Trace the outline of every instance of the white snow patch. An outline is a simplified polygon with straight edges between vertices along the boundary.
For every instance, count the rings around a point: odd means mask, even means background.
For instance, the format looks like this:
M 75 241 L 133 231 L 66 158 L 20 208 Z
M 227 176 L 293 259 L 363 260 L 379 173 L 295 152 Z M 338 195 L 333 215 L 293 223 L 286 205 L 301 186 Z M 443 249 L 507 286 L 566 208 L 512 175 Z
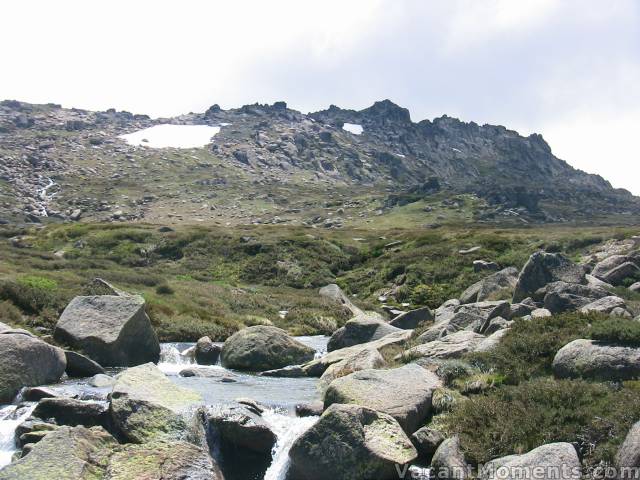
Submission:
M 361 124 L 344 123 L 342 129 L 343 127 L 343 130 L 347 131 L 355 135 L 361 135 L 363 132 L 363 128 Z
M 162 124 L 120 136 L 131 145 L 138 146 L 144 146 L 154 148 L 198 148 L 203 147 L 210 143 L 212 139 L 220 130 L 221 126 L 195 125 L 183 125 Z

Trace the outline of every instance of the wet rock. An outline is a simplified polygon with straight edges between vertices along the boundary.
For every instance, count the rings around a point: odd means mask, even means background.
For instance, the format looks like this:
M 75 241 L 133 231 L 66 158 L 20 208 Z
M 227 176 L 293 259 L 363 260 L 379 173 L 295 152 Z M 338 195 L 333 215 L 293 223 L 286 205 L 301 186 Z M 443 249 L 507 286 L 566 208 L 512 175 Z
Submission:
M 138 296 L 122 296 L 100 295 L 75 297 L 66 308 L 59 319 L 54 332 L 55 339 L 85 353 L 93 360 L 104 366 L 133 366 L 148 362 L 155 362 L 159 360 L 160 348 L 158 339 L 145 312 L 145 303 L 143 298 Z
M 66 366 L 66 361 L 63 351 L 44 342 L 30 335 L 19 333 L 10 333 L 14 330 L 6 330 L 0 334 L 0 403 L 9 403 L 24 386 L 34 386 L 53 383 L 57 382 L 63 374 Z
M 201 365 L 215 365 L 218 361 L 222 347 L 213 343 L 209 337 L 206 336 L 199 339 L 197 342 L 195 350 L 195 358 L 197 363 Z
M 318 422 L 299 437 L 294 443 L 289 453 L 291 463 L 289 471 L 290 480 L 357 480 L 368 479 L 385 480 L 398 479 L 396 465 L 402 466 L 411 463 L 417 456 L 417 452 L 396 421 L 390 416 L 372 409 L 353 405 L 332 405 L 324 413 Z
M 102 426 L 108 429 L 110 425 L 109 421 L 108 406 L 105 402 L 84 401 L 70 398 L 46 398 L 39 401 L 32 414 L 34 417 L 49 421 L 53 420 L 58 425 L 91 427 L 96 426 Z
M 269 457 L 277 439 L 275 434 L 261 415 L 245 405 L 238 404 L 222 407 L 210 408 L 206 414 L 207 424 L 211 433 L 218 438 L 224 450 L 246 450 Z
M 23 400 L 29 402 L 36 402 L 42 399 L 47 398 L 55 398 L 59 396 L 59 394 L 51 389 L 46 387 L 31 387 L 29 388 L 25 388 L 21 395 Z
M 221 356 L 222 366 L 241 370 L 260 371 L 271 370 L 285 367 L 291 365 L 297 365 L 302 364 L 313 359 L 315 351 L 291 337 L 285 331 L 275 327 L 261 325 L 246 328 L 239 331 L 227 339 L 222 349 Z
M 317 402 L 305 403 L 296 405 L 295 410 L 297 416 L 300 417 L 318 416 L 322 415 L 324 409 L 324 405 L 322 401 L 315 401 Z
M 297 378 L 306 377 L 306 374 L 302 366 L 298 365 L 294 365 L 279 369 L 263 371 L 258 374 L 261 376 L 273 377 L 288 378 Z
M 235 382 L 237 376 L 225 370 L 205 368 L 191 367 L 183 369 L 179 372 L 179 376 L 184 377 L 196 377 L 205 378 L 216 379 L 224 383 L 231 383 Z
M 413 433 L 428 417 L 431 411 L 431 405 L 433 390 L 442 385 L 440 379 L 432 372 L 426 370 L 414 364 L 409 364 L 402 367 L 390 370 L 362 370 L 334 380 L 326 390 L 324 398 L 325 408 L 333 404 L 355 404 L 365 406 L 390 415 L 395 418 L 405 431 L 409 434 Z
M 97 374 L 90 379 L 89 382 L 90 385 L 97 388 L 104 388 L 111 387 L 115 384 L 115 379 L 109 375 L 101 374 Z

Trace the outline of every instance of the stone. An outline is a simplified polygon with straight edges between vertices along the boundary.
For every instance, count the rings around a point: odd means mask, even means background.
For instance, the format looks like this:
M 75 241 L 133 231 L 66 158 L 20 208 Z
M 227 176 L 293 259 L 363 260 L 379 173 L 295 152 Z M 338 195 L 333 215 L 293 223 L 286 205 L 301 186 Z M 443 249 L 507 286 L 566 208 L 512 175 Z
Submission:
M 544 297 L 544 305 L 546 309 L 553 313 L 561 313 L 567 311 L 575 311 L 596 299 L 605 297 L 610 294 L 605 290 L 599 287 L 592 287 L 588 285 L 573 284 L 559 281 L 560 282 L 554 282 L 546 286 Z
M 386 352 L 392 351 L 405 344 L 411 338 L 412 330 L 400 330 L 397 332 L 386 336 L 378 340 L 341 349 L 330 352 L 320 358 L 311 361 L 303 365 L 303 369 L 308 376 L 313 377 L 319 377 L 333 364 L 341 361 L 365 349 L 374 349 L 384 356 Z
M 290 450 L 289 480 L 361 480 L 365 479 L 390 480 L 398 478 L 396 466 L 401 467 L 410 463 L 417 458 L 417 452 L 397 422 L 390 416 L 372 409 L 355 405 L 332 405 L 327 409 L 316 423 L 295 440 Z
M 512 455 L 496 459 L 486 464 L 480 473 L 480 479 L 485 480 L 496 480 L 526 478 L 546 478 L 558 480 L 580 480 L 582 476 L 582 466 L 573 444 L 562 442 L 543 445 L 522 455 Z M 540 477 L 536 472 L 545 472 Z
M 499 265 L 494 262 L 490 262 L 482 260 L 474 260 L 473 262 L 473 266 L 474 272 L 489 271 L 498 271 L 499 269 Z
M 191 434 L 191 414 L 194 408 L 202 404 L 202 397 L 197 392 L 175 385 L 154 364 L 145 364 L 130 368 L 117 375 L 111 395 L 110 413 L 114 425 L 130 442 L 141 443 L 157 439 L 188 439 Z
M 628 287 L 629 290 L 635 293 L 640 293 L 640 282 L 637 282 Z
M 39 401 L 32 414 L 35 417 L 44 420 L 52 420 L 58 425 L 91 427 L 96 426 L 102 426 L 107 429 L 109 428 L 109 420 L 108 405 L 104 402 L 86 401 L 69 398 L 46 398 Z
M 539 308 L 534 310 L 533 310 L 530 315 L 532 319 L 539 318 L 543 318 L 550 317 L 553 315 L 552 314 L 548 309 L 544 308 Z
M 324 409 L 324 405 L 322 401 L 315 401 L 315 402 L 299 404 L 295 406 L 295 412 L 298 417 L 303 417 L 318 416 L 322 415 Z
M 422 427 L 411 435 L 411 439 L 421 459 L 427 462 L 431 460 L 438 447 L 445 439 L 445 437 L 443 433 L 437 430 L 427 427 Z
M 66 362 L 63 351 L 32 336 L 19 333 L 9 333 L 14 330 L 6 330 L 0 334 L 0 403 L 10 403 L 19 391 L 24 387 L 43 385 L 57 382 L 62 376 L 65 370 Z
M 89 382 L 90 385 L 97 388 L 104 388 L 111 387 L 115 384 L 115 379 L 109 375 L 101 374 L 97 374 L 90 379 Z
M 319 292 L 320 296 L 343 305 L 346 308 L 355 316 L 362 315 L 364 312 L 353 304 L 346 294 L 342 290 L 338 285 L 334 284 L 329 284 L 324 287 L 320 288 Z
M 462 304 L 479 302 L 489 300 L 495 300 L 499 298 L 512 297 L 518 278 L 518 271 L 515 267 L 510 267 L 494 273 L 488 276 L 471 286 L 461 295 L 460 300 Z
M 640 467 L 640 422 L 636 422 L 631 428 L 627 434 L 624 441 L 617 451 L 615 458 L 615 466 L 619 468 L 636 468 Z
M 357 371 L 371 369 L 380 369 L 387 366 L 387 362 L 376 349 L 363 349 L 353 355 L 346 358 L 339 362 L 330 365 L 320 378 L 319 387 L 323 392 L 333 380 L 350 374 Z
M 263 371 L 281 368 L 291 365 L 298 365 L 314 359 L 315 350 L 303 344 L 291 337 L 283 330 L 276 327 L 259 325 L 242 329 L 227 339 L 222 349 L 221 356 L 222 365 L 227 368 L 254 371 Z
M 604 381 L 637 379 L 640 375 L 640 348 L 610 345 L 586 339 L 578 339 L 567 344 L 556 353 L 552 365 L 555 376 L 559 378 L 580 378 L 599 379 Z
M 389 322 L 389 325 L 397 328 L 406 329 L 415 329 L 417 326 L 434 320 L 434 315 L 428 307 L 423 307 L 421 308 L 402 313 Z
M 65 350 L 65 355 L 67 364 L 66 368 L 66 372 L 69 377 L 75 377 L 80 378 L 87 377 L 91 377 L 98 374 L 104 374 L 105 372 L 104 368 L 96 362 L 83 355 L 73 351 Z
M 485 336 L 470 331 L 462 330 L 433 341 L 422 344 L 407 350 L 401 355 L 407 358 L 448 359 L 460 357 L 467 353 L 473 352 L 485 339 Z
M 496 331 L 484 339 L 475 347 L 474 352 L 486 352 L 491 350 L 497 347 L 500 343 L 503 337 L 508 333 L 509 329 L 507 328 Z
M 548 253 L 542 251 L 533 253 L 519 274 L 513 297 L 513 302 L 517 303 L 528 297 L 532 296 L 537 290 L 553 282 L 560 281 L 568 283 L 585 284 L 586 280 L 584 267 L 575 264 L 566 257 L 561 254 L 555 253 Z
M 93 480 L 104 477 L 104 470 L 100 467 L 101 459 L 106 461 L 110 449 L 115 447 L 117 443 L 113 437 L 100 427 L 94 427 L 90 429 L 83 427 L 61 427 L 49 433 L 31 448 L 29 453 L 16 461 L 0 469 L 0 480 L 22 480 L 26 479 L 37 480 L 53 479 L 66 480 Z
M 22 399 L 27 402 L 37 402 L 42 399 L 47 398 L 55 398 L 59 396 L 59 394 L 51 389 L 46 387 L 30 387 L 24 389 L 21 395 Z
M 431 463 L 433 478 L 448 480 L 463 480 L 471 477 L 470 468 L 466 461 L 460 446 L 459 438 L 455 436 L 442 441 L 433 455 Z
M 626 310 L 627 306 L 625 300 L 619 297 L 615 296 L 607 296 L 594 301 L 580 308 L 580 313 L 587 313 L 596 312 L 605 314 L 609 314 L 616 309 L 620 308 L 621 309 Z
M 222 347 L 213 343 L 209 337 L 206 336 L 199 339 L 197 342 L 195 350 L 195 359 L 198 364 L 203 365 L 215 365 L 218 361 Z
M 413 433 L 422 425 L 431 413 L 431 404 L 433 391 L 441 385 L 441 380 L 434 373 L 414 364 L 408 364 L 399 368 L 388 370 L 362 370 L 334 380 L 326 390 L 324 398 L 325 409 L 335 403 L 344 404 L 355 404 L 368 407 L 390 415 L 395 418 L 405 431 L 409 434 Z
M 219 439 L 220 444 L 223 449 L 235 449 L 245 450 L 264 455 L 269 457 L 277 439 L 275 434 L 259 413 L 245 405 L 237 404 L 235 405 L 223 406 L 209 409 L 206 414 L 206 421 L 210 434 Z
M 496 332 L 503 329 L 509 328 L 513 323 L 513 321 L 506 320 L 505 318 L 500 317 L 496 317 L 489 321 L 487 328 L 482 332 L 485 335 L 491 335 Z
M 328 343 L 327 348 L 329 352 L 359 344 L 377 340 L 389 334 L 397 332 L 399 328 L 390 325 L 384 321 L 381 317 L 374 315 L 373 316 L 365 314 L 354 318 L 350 320 L 342 327 L 333 333 Z
M 73 299 L 63 312 L 54 331 L 54 338 L 58 341 L 83 352 L 102 366 L 133 366 L 149 362 L 159 362 L 160 348 L 158 339 L 145 312 L 145 300 L 138 296 L 127 296 L 101 295 L 99 296 L 80 296 Z
M 597 278 L 590 274 L 587 274 L 586 277 L 587 282 L 587 286 L 594 288 L 599 288 L 605 290 L 610 290 L 614 288 L 613 286 Z
M 306 377 L 306 374 L 302 366 L 298 365 L 294 365 L 292 366 L 288 366 L 280 369 L 268 370 L 263 372 L 259 372 L 258 375 L 263 376 L 271 377 L 290 378 L 297 378 Z
M 640 278 L 640 269 L 638 266 L 638 260 L 630 256 L 624 255 L 612 255 L 597 264 L 592 271 L 593 276 L 611 285 L 618 286 L 622 284 L 625 279 L 630 278 Z

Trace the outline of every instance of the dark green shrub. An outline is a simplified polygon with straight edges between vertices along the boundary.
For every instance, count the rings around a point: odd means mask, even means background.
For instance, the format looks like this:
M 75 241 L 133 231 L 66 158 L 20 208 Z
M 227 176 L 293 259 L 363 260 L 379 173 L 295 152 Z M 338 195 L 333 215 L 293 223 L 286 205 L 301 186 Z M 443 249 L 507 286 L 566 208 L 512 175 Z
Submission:
M 631 319 L 621 318 L 608 318 L 594 322 L 591 329 L 591 338 L 602 342 L 617 345 L 640 346 L 640 322 Z
M 497 388 L 485 394 L 472 396 L 468 401 L 458 403 L 452 412 L 444 420 L 448 431 L 459 435 L 468 460 L 474 463 L 482 463 L 500 456 L 524 453 L 543 444 L 554 442 L 576 442 L 580 447 L 587 465 L 592 465 L 602 460 L 611 462 L 617 446 L 624 438 L 630 427 L 640 416 L 640 398 L 634 390 L 629 388 L 613 389 L 609 385 L 576 380 L 556 380 L 549 378 L 540 378 L 512 386 Z
M 172 287 L 165 283 L 161 284 L 156 287 L 156 293 L 160 295 L 171 295 L 175 293 Z

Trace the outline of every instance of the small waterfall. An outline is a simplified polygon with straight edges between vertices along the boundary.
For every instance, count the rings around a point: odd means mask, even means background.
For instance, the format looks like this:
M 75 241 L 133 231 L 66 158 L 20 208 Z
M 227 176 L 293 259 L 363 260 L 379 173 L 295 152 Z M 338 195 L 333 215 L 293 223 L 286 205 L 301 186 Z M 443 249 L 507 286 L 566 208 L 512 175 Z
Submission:
M 10 463 L 13 455 L 16 451 L 15 438 L 15 431 L 18 425 L 23 422 L 26 418 L 30 416 L 35 407 L 35 403 L 31 405 L 23 406 L 10 405 L 0 406 L 0 469 Z
M 319 417 L 310 417 L 300 418 L 276 411 L 272 410 L 268 410 L 263 413 L 263 417 L 277 436 L 277 442 L 273 449 L 272 456 L 272 462 L 265 474 L 264 480 L 285 480 L 288 471 L 289 463 L 289 451 L 295 440 L 307 430 L 314 425 Z
M 196 363 L 193 354 L 192 347 L 186 349 L 181 352 L 175 344 L 165 343 L 161 345 L 160 359 L 157 367 L 165 374 L 176 374 L 188 366 Z

